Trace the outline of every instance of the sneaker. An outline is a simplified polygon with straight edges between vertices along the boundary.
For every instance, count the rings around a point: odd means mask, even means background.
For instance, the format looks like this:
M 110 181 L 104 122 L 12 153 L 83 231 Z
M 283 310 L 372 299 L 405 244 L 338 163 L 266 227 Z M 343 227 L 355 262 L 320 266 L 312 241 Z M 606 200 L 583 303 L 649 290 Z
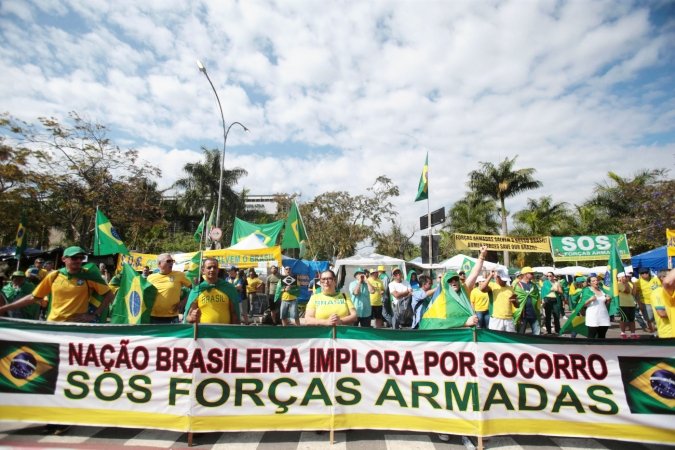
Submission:
M 465 445 L 463 446 L 469 450 L 475 450 L 476 447 L 475 446 L 469 438 L 465 436 L 462 436 L 462 444 Z
M 622 332 L 621 333 L 620 335 L 621 339 L 627 339 L 627 337 L 626 333 Z
M 630 338 L 633 339 L 639 339 L 639 336 L 636 334 L 631 334 Z
M 444 442 L 448 442 L 450 440 L 450 436 L 447 434 L 438 434 L 438 438 L 442 441 Z
M 55 428 L 52 434 L 56 436 L 60 436 L 68 432 L 72 427 L 72 425 L 54 425 Z

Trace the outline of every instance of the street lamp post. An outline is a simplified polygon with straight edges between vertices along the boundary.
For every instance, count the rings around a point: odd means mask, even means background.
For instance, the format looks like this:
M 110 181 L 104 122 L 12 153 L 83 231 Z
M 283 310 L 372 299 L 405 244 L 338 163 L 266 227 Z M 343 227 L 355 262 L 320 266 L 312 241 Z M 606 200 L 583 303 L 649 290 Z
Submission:
M 221 117 L 223 130 L 223 147 L 220 164 L 219 188 L 218 191 L 218 201 L 216 217 L 216 227 L 220 227 L 220 217 L 222 198 L 222 191 L 223 177 L 225 161 L 225 157 L 227 138 L 230 130 L 233 125 L 238 125 L 242 127 L 244 131 L 249 132 L 248 128 L 239 122 L 233 122 L 227 128 L 225 122 L 222 107 L 218 94 L 204 66 L 201 61 L 197 60 L 197 65 L 199 69 L 206 77 L 215 95 L 218 105 Z

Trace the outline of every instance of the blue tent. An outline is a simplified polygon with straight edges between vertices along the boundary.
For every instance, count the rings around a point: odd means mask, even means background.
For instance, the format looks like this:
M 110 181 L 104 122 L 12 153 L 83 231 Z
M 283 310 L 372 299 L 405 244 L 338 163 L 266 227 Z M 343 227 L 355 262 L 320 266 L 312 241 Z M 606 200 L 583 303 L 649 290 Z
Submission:
M 320 272 L 328 269 L 329 265 L 328 261 L 316 261 L 300 260 L 284 256 L 282 258 L 282 265 L 285 266 L 291 267 L 292 273 L 297 276 L 298 282 L 300 286 L 300 295 L 297 300 L 301 303 L 306 303 L 311 295 L 308 288 L 309 282 L 314 278 L 316 271 Z
M 637 273 L 638 269 L 646 267 L 654 271 L 667 270 L 668 266 L 667 247 L 665 246 L 660 247 L 632 257 L 631 262 L 634 273 Z M 671 257 L 671 263 L 675 261 L 675 257 Z

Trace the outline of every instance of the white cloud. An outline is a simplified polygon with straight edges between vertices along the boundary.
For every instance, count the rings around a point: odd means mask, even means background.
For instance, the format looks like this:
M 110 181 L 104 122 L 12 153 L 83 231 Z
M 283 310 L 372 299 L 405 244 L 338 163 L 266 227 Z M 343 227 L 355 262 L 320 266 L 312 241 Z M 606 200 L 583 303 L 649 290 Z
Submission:
M 245 167 L 250 174 L 240 184 L 254 193 L 301 192 L 305 201 L 328 189 L 362 193 L 381 173 L 390 177 L 402 190 L 397 204 L 403 223 L 412 226 L 426 210 L 424 202 L 413 203 L 425 152 L 429 151 L 432 208 L 459 200 L 466 190 L 466 175 L 482 161 L 498 162 L 518 154 L 519 167 L 534 167 L 545 187 L 513 199 L 508 206 L 512 212 L 524 206 L 528 196 L 552 195 L 555 201 L 581 202 L 610 169 L 626 177 L 640 168 L 672 167 L 675 100 L 672 89 L 673 22 L 658 26 L 650 21 L 649 4 L 571 1 L 565 2 L 426 2 L 424 8 L 407 1 L 373 2 L 173 1 L 152 2 L 72 0 L 32 6 L 12 1 L 2 2 L 0 21 L 0 95 L 6 110 L 28 121 L 44 115 L 64 116 L 71 109 L 107 125 L 164 171 L 159 185 L 165 187 L 181 176 L 184 163 L 201 158 L 199 147 L 222 148 L 222 126 L 213 91 L 195 65 L 202 59 L 221 100 L 226 122 L 240 121 L 252 130 L 247 134 L 235 129 L 229 137 L 226 165 Z M 289 152 L 291 141 L 317 149 L 325 145 L 338 151 Z M 279 143 L 285 153 L 272 156 L 258 148 Z M 661 133 L 659 144 L 649 141 L 652 133 Z M 39 18 L 46 13 L 52 14 L 49 26 Z

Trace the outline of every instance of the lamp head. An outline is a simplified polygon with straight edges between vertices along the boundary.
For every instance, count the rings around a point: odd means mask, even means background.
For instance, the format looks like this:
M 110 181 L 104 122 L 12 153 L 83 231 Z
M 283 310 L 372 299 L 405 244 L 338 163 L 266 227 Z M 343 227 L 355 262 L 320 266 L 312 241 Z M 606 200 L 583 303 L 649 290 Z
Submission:
M 200 60 L 197 60 L 197 65 L 199 70 L 202 72 L 206 73 L 206 71 L 205 67 Z

